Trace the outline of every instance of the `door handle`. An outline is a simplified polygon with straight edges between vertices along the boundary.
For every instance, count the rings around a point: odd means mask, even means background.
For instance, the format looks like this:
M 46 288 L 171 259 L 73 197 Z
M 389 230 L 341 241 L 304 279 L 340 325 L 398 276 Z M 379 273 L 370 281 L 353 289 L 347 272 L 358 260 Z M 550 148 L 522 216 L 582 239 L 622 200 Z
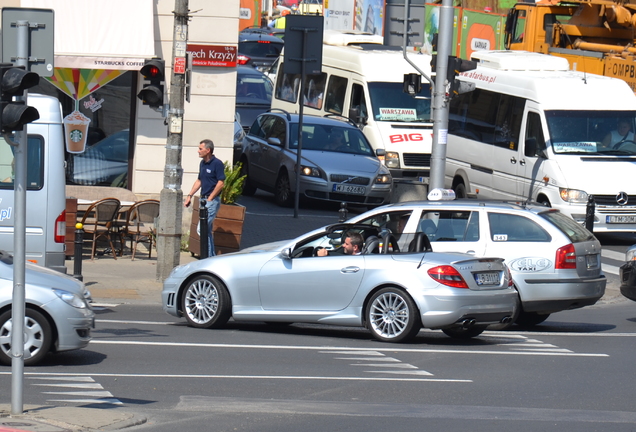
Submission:
M 466 253 L 471 255 L 475 255 L 475 251 L 473 250 L 469 250 L 467 251 L 466 252 Z
M 341 273 L 355 273 L 359 271 L 360 269 L 359 267 L 355 266 L 349 266 L 341 269 Z
M 512 157 L 510 160 L 510 161 L 512 164 L 516 164 L 517 161 L 516 158 Z
M 519 163 L 521 166 L 525 166 L 526 163 L 524 159 L 523 159 L 519 161 Z

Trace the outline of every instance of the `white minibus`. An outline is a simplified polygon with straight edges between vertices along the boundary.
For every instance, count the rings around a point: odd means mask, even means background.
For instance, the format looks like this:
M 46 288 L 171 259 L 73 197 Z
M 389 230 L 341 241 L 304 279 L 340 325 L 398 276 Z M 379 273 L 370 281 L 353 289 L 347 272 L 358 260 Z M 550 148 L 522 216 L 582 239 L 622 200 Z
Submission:
M 26 238 L 25 253 L 28 261 L 66 273 L 65 256 L 66 212 L 64 153 L 64 137 L 60 102 L 56 98 L 34 94 L 29 94 L 27 103 L 38 110 L 40 118 L 27 126 L 28 145 L 27 152 L 26 216 L 15 214 L 14 197 L 14 155 L 15 149 L 0 136 L 0 248 L 12 254 L 14 246 L 14 225 L 17 217 L 26 217 Z
M 595 203 L 594 232 L 636 231 L 636 146 L 634 139 L 636 112 L 636 97 L 624 81 L 570 70 L 566 59 L 541 54 L 518 51 L 476 51 L 472 56 L 478 63 L 477 69 L 461 74 L 461 80 L 475 84 L 475 90 L 455 97 L 450 104 L 445 181 L 447 187 L 452 187 L 458 197 L 473 197 L 542 203 L 558 209 L 583 224 L 588 200 L 592 196 Z
M 325 30 L 323 40 L 322 74 L 307 75 L 304 99 L 304 114 L 321 116 L 341 115 L 356 122 L 375 150 L 381 149 L 385 150 L 384 162 L 394 179 L 417 180 L 429 176 L 432 134 L 430 87 L 427 83 L 422 83 L 422 90 L 416 99 L 403 91 L 404 74 L 418 73 L 404 58 L 401 48 L 382 45 L 383 37 L 366 33 Z M 272 107 L 298 114 L 300 80 L 299 75 L 284 74 L 284 50 L 279 60 Z M 431 55 L 409 53 L 409 58 L 421 71 L 430 76 Z

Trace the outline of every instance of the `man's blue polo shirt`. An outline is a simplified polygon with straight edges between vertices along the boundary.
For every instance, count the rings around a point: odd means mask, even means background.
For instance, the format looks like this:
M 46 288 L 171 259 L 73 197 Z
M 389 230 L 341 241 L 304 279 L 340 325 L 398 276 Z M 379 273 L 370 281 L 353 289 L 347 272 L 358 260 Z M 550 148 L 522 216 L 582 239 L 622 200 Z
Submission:
M 206 197 L 211 194 L 219 180 L 225 180 L 224 165 L 219 159 L 214 156 L 209 161 L 201 160 L 198 179 L 201 181 L 201 196 Z

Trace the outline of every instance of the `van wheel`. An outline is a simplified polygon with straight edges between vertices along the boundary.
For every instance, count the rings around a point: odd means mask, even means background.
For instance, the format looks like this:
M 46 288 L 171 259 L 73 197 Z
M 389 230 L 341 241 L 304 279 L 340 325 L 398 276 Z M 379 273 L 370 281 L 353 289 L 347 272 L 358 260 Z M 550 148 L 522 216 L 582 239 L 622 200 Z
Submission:
M 275 187 L 275 200 L 277 204 L 282 207 L 290 207 L 292 200 L 292 195 L 290 181 L 288 176 L 286 172 L 281 172 L 276 182 Z
M 545 197 L 542 197 L 538 199 L 538 203 L 541 205 L 548 207 L 551 207 L 551 204 L 549 200 Z
M 242 195 L 247 196 L 252 196 L 256 193 L 257 188 L 250 183 L 249 174 L 246 160 L 241 161 L 241 162 L 241 176 L 246 176 L 243 186 Z
M 457 198 L 459 199 L 468 197 L 464 183 L 460 183 L 456 185 L 454 189 L 456 197 Z

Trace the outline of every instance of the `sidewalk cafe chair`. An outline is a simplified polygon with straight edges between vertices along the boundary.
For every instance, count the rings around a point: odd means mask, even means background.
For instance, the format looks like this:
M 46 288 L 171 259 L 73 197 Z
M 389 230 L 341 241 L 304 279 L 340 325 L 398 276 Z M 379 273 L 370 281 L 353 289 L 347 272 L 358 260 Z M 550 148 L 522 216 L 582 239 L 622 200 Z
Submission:
M 85 234 L 85 238 L 91 236 L 92 245 L 91 260 L 93 260 L 96 252 L 97 241 L 102 238 L 107 239 L 114 258 L 116 259 L 116 254 L 112 239 L 115 227 L 114 221 L 118 215 L 121 204 L 119 200 L 115 198 L 106 198 L 94 202 L 86 211 L 81 221 Z
M 153 199 L 149 199 L 137 202 L 131 207 L 128 213 L 128 218 L 124 229 L 123 236 L 130 238 L 131 242 L 132 257 L 131 260 L 134 260 L 138 243 L 143 242 L 148 242 L 149 259 L 152 255 L 152 249 L 154 238 L 156 234 L 155 224 L 155 220 L 159 215 L 160 201 Z

